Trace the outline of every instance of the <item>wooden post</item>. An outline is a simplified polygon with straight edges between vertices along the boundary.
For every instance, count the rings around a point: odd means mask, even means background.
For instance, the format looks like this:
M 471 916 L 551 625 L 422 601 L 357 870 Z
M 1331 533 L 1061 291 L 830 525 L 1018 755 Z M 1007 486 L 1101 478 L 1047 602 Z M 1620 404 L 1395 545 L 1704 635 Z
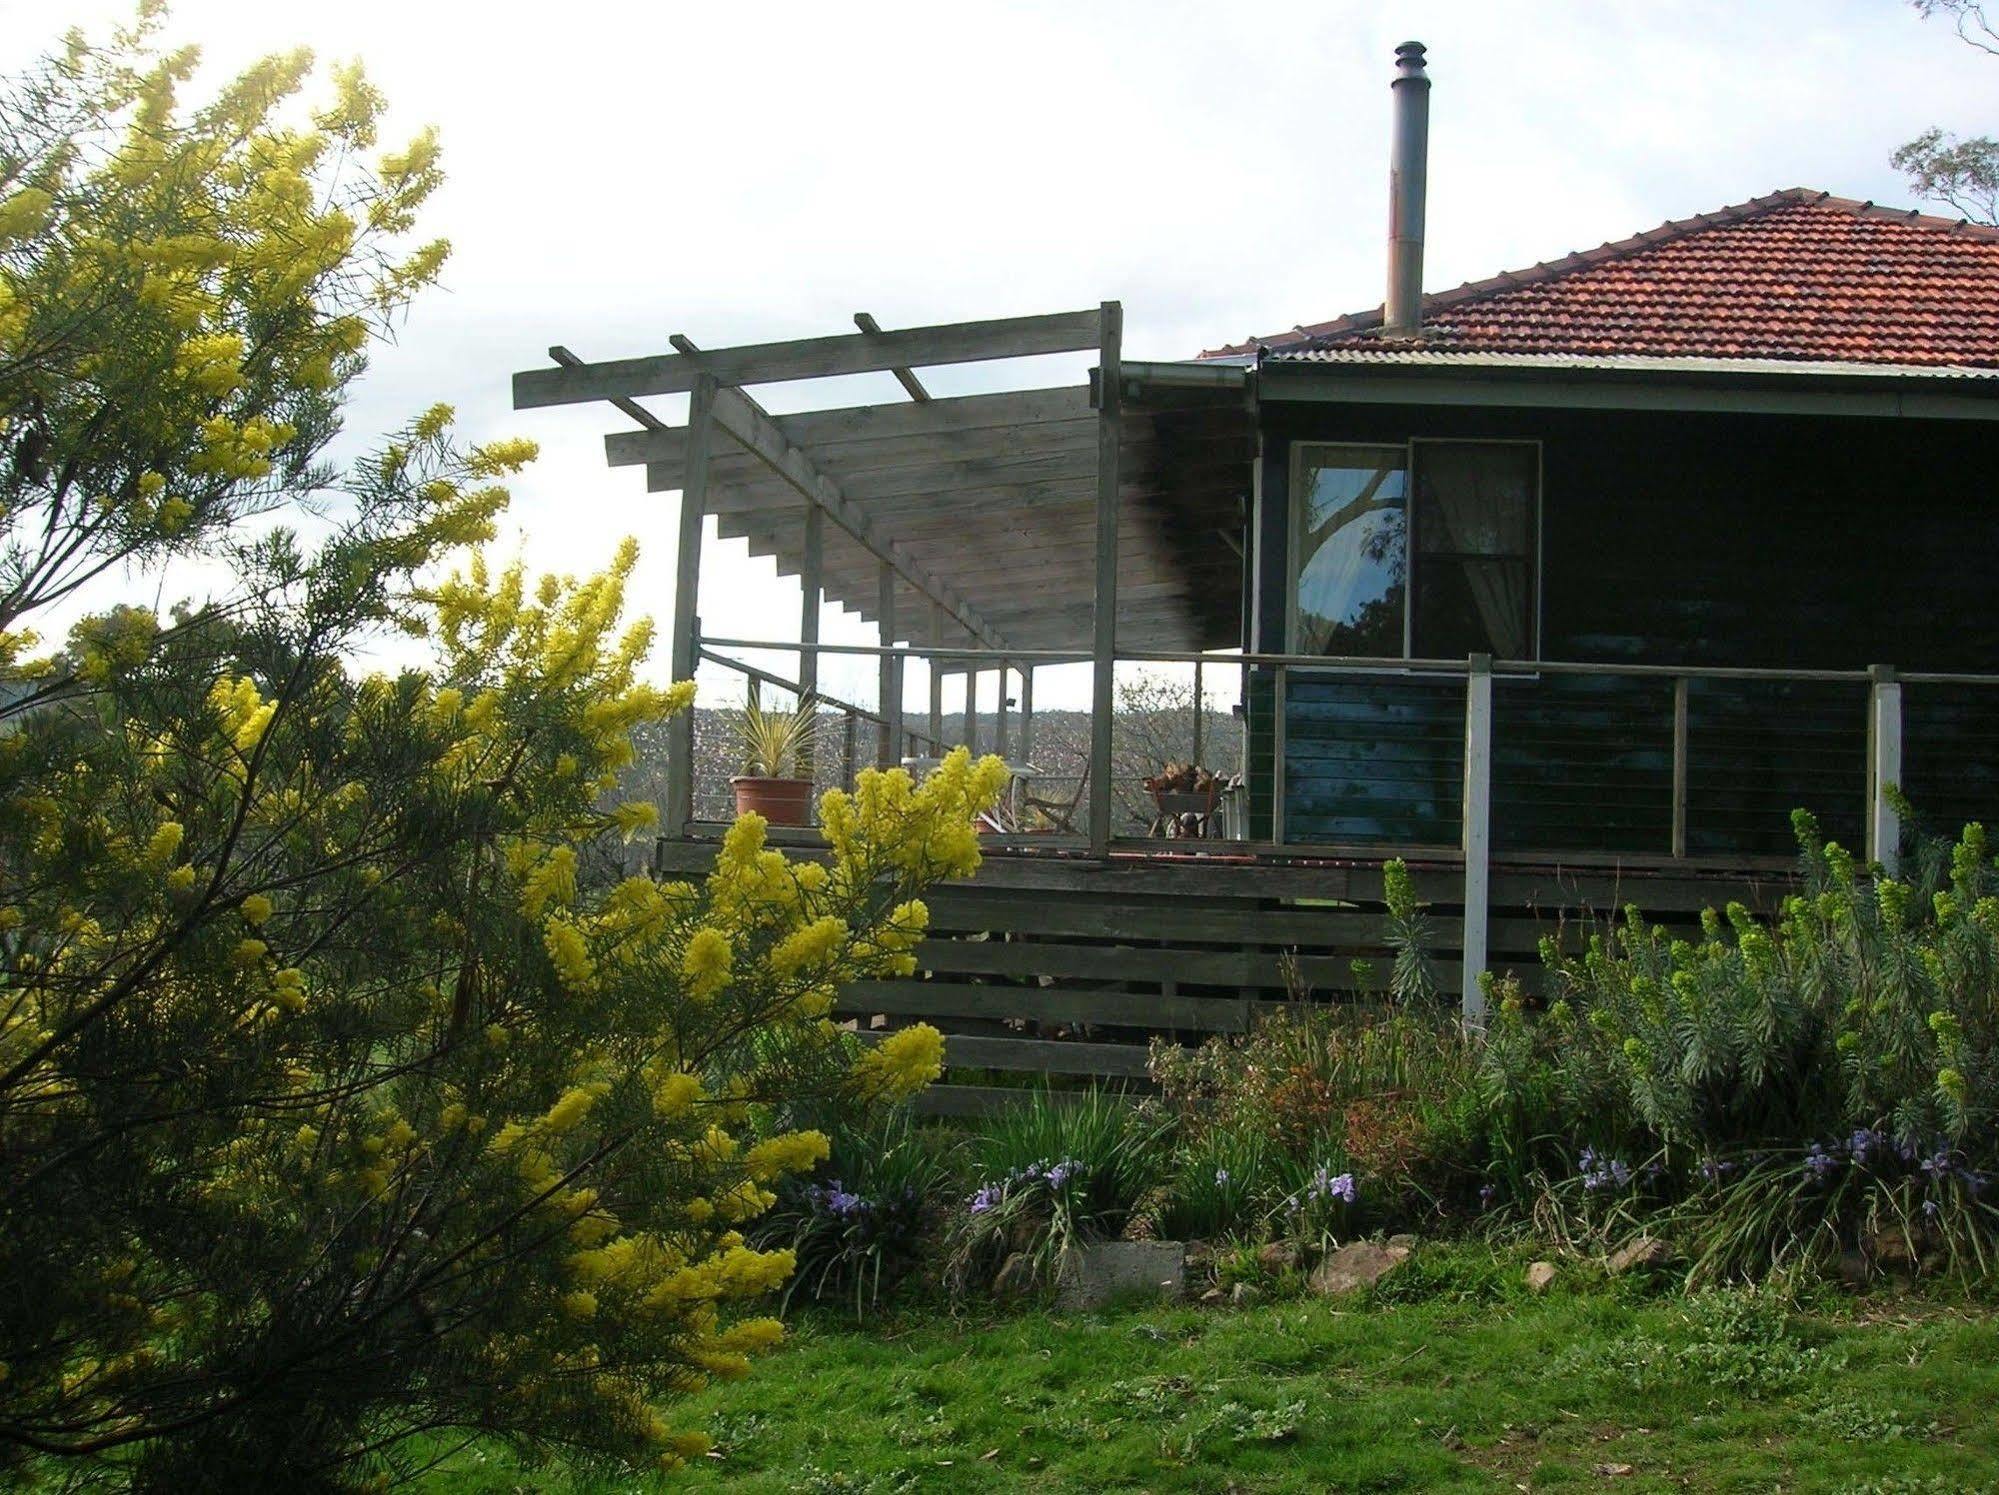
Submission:
M 1120 302 L 1108 301 L 1101 307 L 1098 399 L 1097 511 L 1093 619 L 1093 687 L 1091 723 L 1089 801 L 1089 849 L 1094 856 L 1108 855 L 1114 799 L 1111 779 L 1117 599 L 1122 381 L 1121 374 L 1122 312 Z
M 1031 763 L 1033 754 L 1033 695 L 1035 666 L 1030 662 L 1021 671 L 1022 683 L 1020 733 L 1020 755 L 1023 762 Z
M 1009 719 L 1008 690 L 1009 664 L 1002 658 L 997 673 L 996 734 L 996 753 L 1003 759 L 1009 759 Z
M 882 718 L 878 734 L 877 759 L 879 766 L 886 768 L 898 763 L 901 756 L 902 684 L 901 659 L 885 653 L 879 656 L 878 685 L 879 712 Z M 895 598 L 896 572 L 885 559 L 878 567 L 878 633 L 880 645 L 885 649 L 893 647 L 896 639 Z
M 1674 678 L 1673 708 L 1671 839 L 1671 855 L 1678 860 L 1687 856 L 1688 753 L 1689 745 L 1689 679 L 1685 675 Z
M 1197 768 L 1201 766 L 1204 724 L 1203 661 L 1197 657 L 1193 664 L 1194 676 L 1193 701 L 1194 709 L 1192 736 L 1192 761 Z
M 1280 847 L 1285 841 L 1286 793 L 1287 711 L 1288 670 L 1280 663 L 1274 670 L 1272 699 L 1273 761 L 1271 804 L 1271 843 Z
M 820 620 L 823 576 L 823 532 L 824 510 L 815 504 L 808 504 L 805 516 L 803 568 L 801 574 L 800 648 L 798 678 L 801 689 L 801 707 L 818 693 Z M 812 781 L 817 771 L 814 740 L 808 738 L 800 752 L 799 770 L 802 777 Z M 813 708 L 815 727 L 818 719 L 816 699 Z
M 928 661 L 930 755 L 939 757 L 943 756 L 942 727 L 943 670 L 941 657 L 933 654 Z M 941 647 L 943 640 L 943 610 L 941 605 L 933 600 L 931 610 L 930 642 L 934 648 Z
M 708 470 L 713 428 L 713 409 L 717 386 L 713 378 L 703 373 L 695 379 L 691 392 L 686 466 L 678 529 L 678 544 L 669 673 L 675 681 L 693 679 L 697 664 L 698 592 Z M 664 836 L 684 840 L 693 817 L 693 711 L 688 709 L 671 721 L 668 742 L 667 786 Z
M 1463 870 L 1463 954 L 1461 1000 L 1464 1025 L 1479 1030 L 1485 1026 L 1485 998 L 1477 980 L 1486 968 L 1489 911 L 1490 783 L 1493 710 L 1491 656 L 1486 654 L 1469 655 L 1465 723 L 1462 834 Z
M 1901 828 L 1898 816 L 1885 790 L 1900 787 L 1902 776 L 1902 688 L 1891 665 L 1871 665 L 1869 732 L 1870 743 L 1869 810 L 1867 825 L 1867 854 L 1870 861 L 1878 862 L 1888 877 L 1898 876 Z

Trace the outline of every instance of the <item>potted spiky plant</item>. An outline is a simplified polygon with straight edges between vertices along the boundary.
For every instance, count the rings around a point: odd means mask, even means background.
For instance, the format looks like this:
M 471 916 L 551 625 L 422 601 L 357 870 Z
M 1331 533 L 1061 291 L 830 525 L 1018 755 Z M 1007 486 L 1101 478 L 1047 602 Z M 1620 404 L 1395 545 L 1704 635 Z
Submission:
M 735 720 L 741 755 L 741 772 L 731 779 L 738 814 L 757 813 L 773 826 L 804 826 L 811 823 L 812 781 L 798 775 L 820 730 L 816 699 L 809 695 L 801 696 L 793 710 L 777 711 L 763 709 L 758 691 L 753 687 Z

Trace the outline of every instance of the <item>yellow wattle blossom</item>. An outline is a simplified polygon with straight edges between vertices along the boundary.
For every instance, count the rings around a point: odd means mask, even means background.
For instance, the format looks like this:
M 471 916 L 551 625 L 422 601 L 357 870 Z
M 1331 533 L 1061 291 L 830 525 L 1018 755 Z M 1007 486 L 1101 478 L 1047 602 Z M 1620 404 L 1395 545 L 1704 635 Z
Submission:
M 272 977 L 272 999 L 285 1011 L 295 1013 L 304 1009 L 307 1004 L 303 972 L 294 966 L 277 970 Z
M 633 801 L 620 804 L 612 813 L 613 824 L 628 844 L 639 833 L 652 829 L 658 824 L 659 816 L 656 804 L 649 801 Z
M 754 1145 L 744 1155 L 743 1164 L 752 1179 L 767 1183 L 786 1175 L 806 1172 L 830 1155 L 830 1144 L 824 1134 L 814 1129 L 778 1135 Z
M 585 1118 L 600 1098 L 609 1093 L 610 1087 L 606 1082 L 594 1082 L 569 1088 L 541 1119 L 541 1127 L 552 1134 L 561 1135 L 571 1130 Z
M 573 923 L 565 919 L 552 917 L 544 925 L 544 947 L 562 985 L 573 992 L 589 991 L 595 977 L 595 965 L 581 930 Z
M 155 830 L 148 841 L 145 853 L 146 861 L 155 866 L 165 866 L 173 862 L 179 851 L 184 837 L 184 829 L 181 823 L 176 821 L 164 821 Z
M 273 903 L 266 895 L 255 893 L 246 896 L 239 905 L 239 913 L 246 923 L 254 927 L 260 926 L 269 919 L 273 911 Z
M 47 222 L 54 204 L 53 194 L 40 186 L 23 186 L 0 202 L 0 246 L 12 241 L 26 239 L 41 231 Z
M 654 1113 L 661 1118 L 672 1118 L 686 1114 L 703 1096 L 703 1084 L 697 1076 L 683 1072 L 672 1072 L 661 1079 L 652 1089 Z
M 520 908 L 530 918 L 539 918 L 551 903 L 564 908 L 574 901 L 576 894 L 576 854 L 569 846 L 559 846 L 552 849 L 534 865 L 524 881 Z
M 688 995 L 695 1000 L 704 1000 L 713 996 L 729 981 L 733 956 L 729 939 L 718 929 L 705 926 L 696 930 L 689 938 L 681 968 L 688 985 Z
M 579 1289 L 564 1295 L 560 1300 L 561 1309 L 567 1315 L 573 1318 L 587 1318 L 595 1316 L 598 1310 L 598 1300 L 595 1294 L 587 1290 Z
M 818 970 L 832 960 L 849 936 L 849 928 L 844 920 L 832 915 L 823 915 L 791 933 L 771 951 L 768 960 L 772 971 L 780 977 L 789 977 L 805 972 Z
M 930 1024 L 918 1023 L 894 1032 L 857 1061 L 854 1072 L 857 1085 L 864 1095 L 880 1100 L 899 1100 L 911 1097 L 942 1074 L 944 1052 L 944 1036 Z

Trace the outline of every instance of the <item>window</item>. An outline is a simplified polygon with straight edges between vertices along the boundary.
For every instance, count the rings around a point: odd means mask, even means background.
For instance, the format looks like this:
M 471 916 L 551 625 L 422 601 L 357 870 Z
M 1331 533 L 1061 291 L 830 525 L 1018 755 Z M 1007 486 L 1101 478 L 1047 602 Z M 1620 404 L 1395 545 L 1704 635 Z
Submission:
M 1294 570 L 1292 648 L 1297 653 L 1372 656 L 1402 655 L 1404 645 L 1407 579 L 1407 453 L 1402 447 L 1309 447 L 1293 509 Z
M 1502 658 L 1531 659 L 1537 653 L 1539 488 L 1539 448 L 1526 442 L 1414 441 L 1405 446 L 1301 445 L 1293 462 L 1291 648 L 1295 653 L 1387 657 L 1456 658 L 1480 651 Z

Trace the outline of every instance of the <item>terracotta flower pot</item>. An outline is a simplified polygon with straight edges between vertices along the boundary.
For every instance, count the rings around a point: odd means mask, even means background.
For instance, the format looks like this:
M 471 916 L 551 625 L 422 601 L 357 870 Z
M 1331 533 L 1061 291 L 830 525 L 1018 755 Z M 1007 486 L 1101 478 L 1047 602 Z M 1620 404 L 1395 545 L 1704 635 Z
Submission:
M 805 826 L 811 824 L 812 782 L 804 779 L 751 776 L 735 776 L 730 781 L 735 795 L 737 814 L 754 813 L 762 815 L 768 824 L 778 826 Z

